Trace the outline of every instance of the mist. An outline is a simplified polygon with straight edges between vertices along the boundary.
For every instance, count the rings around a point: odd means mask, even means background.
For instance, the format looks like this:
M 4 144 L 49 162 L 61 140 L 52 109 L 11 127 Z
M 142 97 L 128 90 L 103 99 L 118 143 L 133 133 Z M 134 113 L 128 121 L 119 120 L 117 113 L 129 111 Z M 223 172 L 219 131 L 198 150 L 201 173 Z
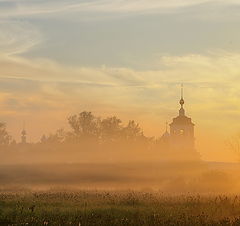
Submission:
M 90 112 L 84 111 L 78 114 L 70 116 L 67 120 L 70 126 L 70 130 L 59 129 L 54 133 L 42 136 L 37 143 L 29 143 L 27 139 L 27 131 L 23 129 L 20 143 L 16 143 L 8 133 L 4 124 L 1 124 L 0 177 L 0 190 L 5 191 L 60 189 L 76 190 L 81 189 L 123 190 L 128 189 L 144 191 L 159 191 L 170 194 L 187 193 L 202 193 L 206 194 L 231 193 L 237 192 L 240 187 L 239 180 L 240 176 L 239 163 L 228 163 L 206 162 L 201 159 L 201 154 L 197 151 L 188 134 L 187 140 L 171 137 L 172 126 L 169 133 L 167 123 L 165 133 L 160 137 L 148 137 L 144 135 L 144 131 L 136 121 L 130 120 L 124 124 L 117 116 L 102 118 L 94 115 Z M 185 117 L 181 107 L 179 117 Z

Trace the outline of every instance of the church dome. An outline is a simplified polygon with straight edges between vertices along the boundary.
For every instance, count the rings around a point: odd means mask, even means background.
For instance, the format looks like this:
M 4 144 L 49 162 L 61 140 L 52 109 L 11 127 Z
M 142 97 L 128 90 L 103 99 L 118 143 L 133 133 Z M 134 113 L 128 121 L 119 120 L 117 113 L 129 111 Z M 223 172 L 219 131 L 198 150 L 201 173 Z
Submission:
M 179 105 L 184 105 L 184 103 L 185 103 L 183 98 L 181 98 L 179 102 L 181 104 Z

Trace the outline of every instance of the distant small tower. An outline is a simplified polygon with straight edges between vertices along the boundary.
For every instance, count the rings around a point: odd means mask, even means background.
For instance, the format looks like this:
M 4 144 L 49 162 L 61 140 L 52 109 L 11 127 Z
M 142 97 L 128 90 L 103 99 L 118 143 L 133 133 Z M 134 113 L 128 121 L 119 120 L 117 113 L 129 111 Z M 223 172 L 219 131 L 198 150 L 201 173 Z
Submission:
M 185 103 L 183 97 L 183 85 L 181 85 L 181 98 L 179 104 L 180 102 L 181 107 L 179 111 L 179 115 L 175 118 L 173 118 L 173 122 L 170 125 L 170 135 L 171 147 L 178 150 L 195 150 L 194 137 L 194 125 L 191 120 L 191 118 L 190 118 L 185 115 L 185 111 L 183 107 L 184 103 Z
M 24 124 L 23 129 L 21 133 L 21 142 L 22 144 L 26 144 L 27 142 L 27 134 L 25 129 L 25 125 Z
M 161 148 L 168 149 L 169 147 L 170 139 L 170 135 L 168 131 L 168 122 L 166 122 L 166 127 L 165 131 L 161 137 L 159 138 L 158 143 L 161 147 Z
M 166 128 L 164 133 L 161 137 L 161 139 L 168 142 L 170 135 L 168 131 L 168 122 L 166 122 Z

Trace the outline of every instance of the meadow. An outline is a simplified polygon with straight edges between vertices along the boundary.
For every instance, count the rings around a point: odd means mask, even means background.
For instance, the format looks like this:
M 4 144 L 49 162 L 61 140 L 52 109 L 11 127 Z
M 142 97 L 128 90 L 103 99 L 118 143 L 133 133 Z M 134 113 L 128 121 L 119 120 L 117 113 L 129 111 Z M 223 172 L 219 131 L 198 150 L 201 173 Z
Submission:
M 127 191 L 93 191 L 87 190 L 85 191 L 64 191 L 27 192 L 27 191 L 15 193 L 13 192 L 9 193 L 3 192 L 0 195 L 0 225 L 63 225 L 90 226 L 94 225 L 99 226 L 118 226 L 126 225 L 133 226 L 144 225 L 148 226 L 161 225 L 187 225 L 191 226 L 204 225 L 240 225 L 240 196 L 231 195 L 193 195 L 189 194 L 181 195 L 166 194 L 159 192 Z

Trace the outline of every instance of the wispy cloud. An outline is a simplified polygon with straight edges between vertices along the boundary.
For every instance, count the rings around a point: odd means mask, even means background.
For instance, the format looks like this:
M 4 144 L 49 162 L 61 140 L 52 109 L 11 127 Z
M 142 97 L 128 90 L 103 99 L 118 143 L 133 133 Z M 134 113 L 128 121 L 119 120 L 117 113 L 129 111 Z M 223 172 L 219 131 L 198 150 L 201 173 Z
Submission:
M 40 32 L 33 26 L 30 24 L 26 22 L 13 21 L 9 20 L 1 20 L 0 23 L 0 56 L 3 55 L 7 56 L 26 52 L 30 49 L 38 44 L 42 39 Z
M 167 11 L 167 9 L 175 9 L 184 7 L 188 7 L 192 6 L 211 2 L 229 4 L 238 4 L 238 2 L 233 0 L 229 1 L 203 0 L 167 0 L 169 1 L 161 0 L 93 0 L 89 1 L 83 0 L 68 0 L 70 1 L 62 0 L 41 0 L 37 1 L 25 0 L 13 0 L 9 1 L 1 0 L 0 3 L 0 17 L 11 17 L 33 15 L 47 14 L 51 14 L 65 12 L 95 12 L 112 13 L 145 12 L 155 12 L 163 10 Z
M 195 107 L 197 108 L 202 105 L 201 98 L 205 98 L 204 103 L 216 103 L 220 98 L 222 103 L 237 103 L 238 93 L 240 93 L 240 86 L 238 85 L 240 70 L 240 55 L 237 53 L 232 53 L 221 51 L 206 55 L 188 54 L 190 55 L 161 57 L 158 65 L 152 65 L 157 70 L 150 70 L 140 71 L 129 68 L 99 67 L 74 67 L 66 66 L 47 60 L 24 60 L 18 57 L 14 57 L 0 60 L 1 72 L 0 79 L 5 88 L 12 85 L 13 89 L 9 89 L 8 92 L 19 92 L 18 88 L 28 94 L 33 86 L 38 83 L 38 92 L 45 95 L 68 96 L 74 98 L 74 95 L 86 95 L 86 91 L 93 99 L 100 99 L 114 103 L 114 98 L 119 97 L 122 103 L 131 105 L 131 102 L 136 100 L 138 105 L 148 105 L 155 108 L 158 101 L 163 101 L 167 103 L 169 100 L 173 101 L 174 97 L 178 91 L 177 87 L 182 82 L 186 83 L 188 92 L 193 92 L 189 97 Z M 29 89 L 24 87 L 29 85 Z

